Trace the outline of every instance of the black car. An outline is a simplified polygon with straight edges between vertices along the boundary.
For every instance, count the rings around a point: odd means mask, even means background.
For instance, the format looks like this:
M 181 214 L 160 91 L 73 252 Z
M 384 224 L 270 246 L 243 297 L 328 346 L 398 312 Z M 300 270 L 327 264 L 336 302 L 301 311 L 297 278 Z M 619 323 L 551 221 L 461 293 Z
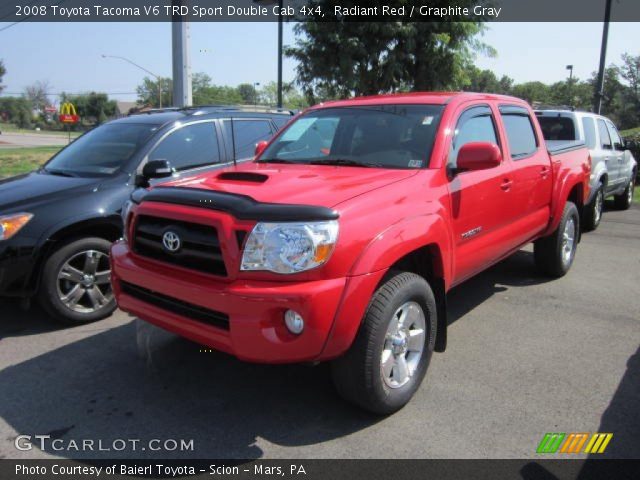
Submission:
M 200 107 L 139 114 L 109 122 L 86 133 L 55 155 L 40 169 L 28 174 L 0 180 L 0 297 L 21 297 L 27 304 L 33 296 L 53 318 L 69 323 L 82 323 L 101 319 L 111 314 L 116 307 L 111 289 L 108 250 L 112 242 L 122 236 L 121 210 L 139 180 L 144 165 L 153 160 L 167 161 L 174 170 L 173 177 L 191 175 L 206 169 L 216 168 L 252 158 L 256 142 L 271 138 L 277 130 L 291 119 L 292 112 L 262 112 L 224 107 Z

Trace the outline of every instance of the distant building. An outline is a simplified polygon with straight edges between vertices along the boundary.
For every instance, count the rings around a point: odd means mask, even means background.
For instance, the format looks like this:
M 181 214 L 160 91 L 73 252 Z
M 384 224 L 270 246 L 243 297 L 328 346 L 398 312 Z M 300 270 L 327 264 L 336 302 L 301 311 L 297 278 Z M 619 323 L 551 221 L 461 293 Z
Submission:
M 116 101 L 116 110 L 115 114 L 117 118 L 123 117 L 128 115 L 131 110 L 136 110 L 140 107 L 136 102 L 126 101 Z

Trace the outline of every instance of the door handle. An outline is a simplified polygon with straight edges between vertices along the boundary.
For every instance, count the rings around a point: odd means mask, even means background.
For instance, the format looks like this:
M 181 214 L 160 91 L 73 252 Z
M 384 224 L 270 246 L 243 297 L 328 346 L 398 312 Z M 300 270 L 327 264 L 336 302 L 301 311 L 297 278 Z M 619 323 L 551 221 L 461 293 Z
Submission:
M 507 191 L 511 188 L 513 182 L 509 179 L 504 179 L 500 187 L 502 190 Z
M 543 167 L 540 172 L 540 174 L 544 180 L 545 179 L 549 176 L 550 170 L 548 167 Z

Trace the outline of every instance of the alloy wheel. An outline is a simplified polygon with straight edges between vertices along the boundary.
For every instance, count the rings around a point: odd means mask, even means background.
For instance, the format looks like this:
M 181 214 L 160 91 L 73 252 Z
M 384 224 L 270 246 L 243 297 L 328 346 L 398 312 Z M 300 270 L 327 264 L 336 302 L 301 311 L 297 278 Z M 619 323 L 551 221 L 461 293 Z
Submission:
M 87 250 L 78 253 L 69 258 L 61 267 L 57 276 L 57 290 L 59 300 L 69 309 L 78 313 L 93 313 L 103 308 L 113 300 L 113 293 L 111 287 L 111 273 L 108 254 L 97 250 Z

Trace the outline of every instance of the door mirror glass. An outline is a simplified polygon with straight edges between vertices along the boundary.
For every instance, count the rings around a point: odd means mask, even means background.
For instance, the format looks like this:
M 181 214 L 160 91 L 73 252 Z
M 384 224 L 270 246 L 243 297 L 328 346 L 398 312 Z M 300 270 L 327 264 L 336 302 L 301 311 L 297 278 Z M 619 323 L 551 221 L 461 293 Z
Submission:
M 257 157 L 264 151 L 268 144 L 268 142 L 263 140 L 264 141 L 261 141 L 256 144 L 254 155 Z
M 499 166 L 502 161 L 502 156 L 498 146 L 488 142 L 470 142 L 462 146 L 458 152 L 457 163 L 457 171 L 483 170 Z

